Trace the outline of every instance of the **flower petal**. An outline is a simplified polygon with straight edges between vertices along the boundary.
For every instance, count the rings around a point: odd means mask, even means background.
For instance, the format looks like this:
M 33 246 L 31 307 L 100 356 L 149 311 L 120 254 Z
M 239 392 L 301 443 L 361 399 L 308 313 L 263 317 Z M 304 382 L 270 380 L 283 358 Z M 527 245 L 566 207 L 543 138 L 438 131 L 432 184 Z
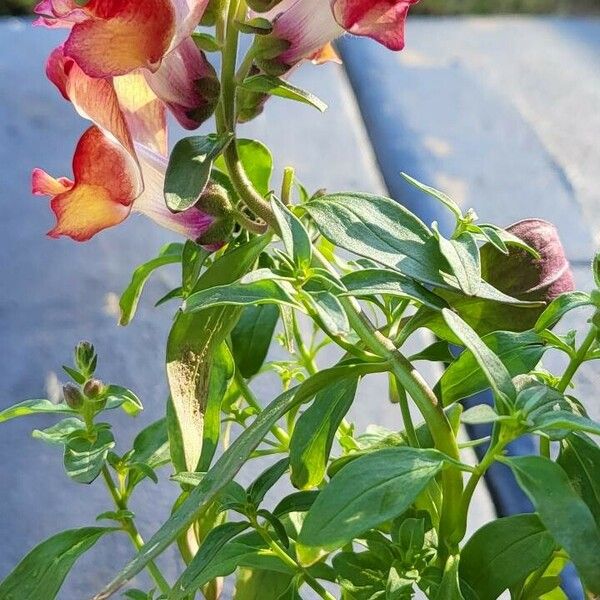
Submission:
M 102 77 L 123 75 L 141 67 L 156 71 L 162 58 L 169 48 L 175 32 L 175 13 L 171 0 L 91 0 L 84 8 L 90 18 L 74 25 L 65 44 L 65 54 L 73 58 L 87 74 L 93 77 Z
M 271 11 L 260 16 L 272 19 L 273 31 L 269 36 L 262 36 L 259 42 L 266 53 L 267 60 L 257 60 L 257 64 L 267 71 L 275 74 L 280 74 L 304 59 L 310 58 L 313 54 L 344 33 L 343 29 L 334 19 L 329 2 L 325 0 L 284 0 Z M 271 56 L 275 41 L 288 42 L 277 56 Z M 277 63 L 283 67 L 277 73 Z
M 401 50 L 404 46 L 404 25 L 410 6 L 419 0 L 332 0 L 332 7 L 335 18 L 340 25 L 347 31 L 356 35 L 370 37 L 376 40 L 391 50 Z
M 32 171 L 32 193 L 35 195 L 43 195 L 54 196 L 70 190 L 74 184 L 70 179 L 64 177 L 56 179 L 41 169 L 37 168 Z
M 176 31 L 170 46 L 170 51 L 178 46 L 184 39 L 188 38 L 195 29 L 203 15 L 209 3 L 209 0 L 173 0 L 174 10 L 175 8 Z
M 158 71 L 153 73 L 148 71 L 144 72 L 149 85 L 157 96 L 168 106 L 181 125 L 188 129 L 194 129 L 209 118 L 214 111 L 219 95 L 219 83 L 214 69 L 205 56 L 197 47 L 192 38 L 190 36 L 165 57 Z
M 82 8 L 76 4 L 73 0 L 43 0 L 34 7 L 34 13 L 40 15 L 38 19 L 33 24 L 50 28 L 70 28 L 76 23 L 87 19 L 88 17 Z
M 55 227 L 47 234 L 51 237 L 67 236 L 77 241 L 85 241 L 103 229 L 113 226 L 123 221 L 128 215 L 136 195 L 137 168 L 132 170 L 131 158 L 121 145 L 110 139 L 97 127 L 93 126 L 86 131 L 78 142 L 73 161 L 74 183 L 68 188 L 65 180 L 56 180 L 38 169 L 32 174 L 34 192 L 52 195 L 51 206 L 57 220 Z
M 148 147 L 162 155 L 167 155 L 167 130 L 165 106 L 157 97 L 149 86 L 142 72 L 135 72 L 127 75 L 113 78 L 113 83 L 119 104 L 129 128 L 132 137 L 136 142 Z

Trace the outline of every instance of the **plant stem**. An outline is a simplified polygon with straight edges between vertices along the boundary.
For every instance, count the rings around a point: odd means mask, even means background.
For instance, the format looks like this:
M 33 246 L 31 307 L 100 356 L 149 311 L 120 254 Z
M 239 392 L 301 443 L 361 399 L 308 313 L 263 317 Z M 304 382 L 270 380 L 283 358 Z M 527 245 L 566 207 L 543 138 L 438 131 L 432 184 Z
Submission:
M 399 383 L 414 400 L 423 416 L 432 435 L 436 448 L 455 460 L 461 460 L 456 437 L 439 401 L 421 375 L 396 347 L 390 339 L 381 334 L 366 317 L 357 301 L 350 297 L 340 297 L 339 299 L 348 317 L 350 324 L 369 350 L 387 361 L 393 374 L 397 377 Z M 462 473 L 451 467 L 443 471 L 442 477 L 444 494 L 440 530 L 440 539 L 450 543 L 449 537 L 461 519 L 457 510 L 462 494 Z M 319 265 L 337 276 L 334 270 L 315 248 L 314 256 Z M 452 553 L 453 547 L 444 548 Z
M 402 386 L 398 382 L 397 378 L 390 376 L 389 387 L 391 400 L 399 404 L 401 412 L 406 435 L 411 446 L 417 448 L 419 447 L 419 443 L 410 412 L 406 392 Z
M 250 406 L 259 412 L 261 412 L 262 408 L 251 389 L 244 378 L 239 372 L 240 371 L 236 369 L 234 376 L 234 380 L 240 393 L 247 403 Z M 278 426 L 274 425 L 271 429 L 271 432 L 284 448 L 288 448 L 290 440 L 288 434 Z
M 301 572 L 304 579 L 309 586 L 324 600 L 335 600 L 335 598 L 301 565 L 295 560 L 273 539 L 268 530 L 259 524 L 256 519 L 251 519 L 252 525 L 269 547 L 274 554 L 287 566 L 296 571 Z
M 577 371 L 581 365 L 585 360 L 587 353 L 595 341 L 597 336 L 597 328 L 592 325 L 582 344 L 575 354 L 570 360 L 566 369 L 558 384 L 557 388 L 559 392 L 564 393 L 568 387 Z M 547 458 L 551 458 L 551 441 L 547 438 L 540 435 L 539 442 L 539 450 L 541 455 Z
M 233 23 L 238 15 L 243 19 L 246 9 L 245 1 L 230 0 L 227 10 L 227 22 L 224 27 L 224 34 L 225 38 L 222 53 L 221 84 L 221 105 L 217 114 L 217 127 L 219 134 L 228 131 L 235 134 L 236 124 L 236 109 L 235 105 L 236 83 L 236 70 L 239 32 Z M 278 232 L 277 222 L 269 204 L 254 188 L 247 176 L 239 158 L 235 136 L 224 152 L 224 158 L 231 181 L 243 202 L 260 218 Z
M 593 325 L 576 353 L 571 359 L 559 383 L 557 388 L 559 392 L 564 393 L 571 382 L 575 374 L 581 365 L 585 360 L 587 353 L 595 341 L 597 336 L 597 328 Z
M 296 314 L 295 311 L 292 315 L 293 336 L 298 349 L 302 363 L 304 367 L 311 376 L 318 372 L 318 368 L 313 358 L 306 347 L 300 331 Z
M 127 501 L 120 493 L 116 486 L 112 477 L 106 465 L 102 467 L 102 474 L 107 487 L 117 509 L 123 511 L 128 510 Z M 136 550 L 139 552 L 144 545 L 144 541 L 139 532 L 132 518 L 128 517 L 122 519 L 123 528 L 130 538 Z M 147 569 L 162 593 L 167 594 L 170 592 L 170 586 L 153 560 L 147 563 Z

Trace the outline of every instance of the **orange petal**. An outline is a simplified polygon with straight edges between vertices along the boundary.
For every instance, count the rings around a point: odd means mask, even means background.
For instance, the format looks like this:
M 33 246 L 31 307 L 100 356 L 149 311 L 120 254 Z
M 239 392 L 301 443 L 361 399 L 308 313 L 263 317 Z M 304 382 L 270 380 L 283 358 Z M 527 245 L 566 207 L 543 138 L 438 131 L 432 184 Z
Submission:
M 323 64 L 327 62 L 334 62 L 338 64 L 343 64 L 339 56 L 331 43 L 328 43 L 314 53 L 310 58 L 314 64 L 318 65 Z
M 32 173 L 32 193 L 35 195 L 43 195 L 54 196 L 67 191 L 73 187 L 73 182 L 67 178 L 64 177 L 56 179 L 41 169 L 35 168 Z
M 93 77 L 105 77 L 126 74 L 138 68 L 144 67 L 153 70 L 157 69 L 162 58 L 169 48 L 175 32 L 175 12 L 170 0 L 92 0 L 84 7 L 90 18 L 74 25 L 65 44 L 65 54 L 73 58 L 87 74 Z
M 133 138 L 136 142 L 148 147 L 159 154 L 166 156 L 168 151 L 167 146 L 167 130 L 165 106 L 157 97 L 148 85 L 144 76 L 139 71 L 130 74 L 114 78 L 113 83 L 117 97 Z
M 132 166 L 131 158 L 121 145 L 111 140 L 97 127 L 93 126 L 84 133 L 77 145 L 73 161 L 74 185 L 54 196 L 51 201 L 51 207 L 57 219 L 56 226 L 47 234 L 52 237 L 67 236 L 77 241 L 85 241 L 103 229 L 113 226 L 123 221 L 128 215 L 137 193 L 136 184 L 137 168 Z M 34 181 L 37 177 L 46 183 L 44 190 L 49 194 L 51 189 L 59 189 L 54 182 L 61 182 L 48 177 L 34 174 Z
M 47 62 L 46 71 L 48 77 L 58 88 L 66 99 L 71 101 L 77 111 L 81 116 L 90 120 L 118 140 L 124 148 L 134 155 L 133 143 L 124 117 L 121 111 L 118 98 L 110 79 L 95 79 L 86 75 L 73 59 L 65 56 L 63 47 L 59 46 L 51 54 Z

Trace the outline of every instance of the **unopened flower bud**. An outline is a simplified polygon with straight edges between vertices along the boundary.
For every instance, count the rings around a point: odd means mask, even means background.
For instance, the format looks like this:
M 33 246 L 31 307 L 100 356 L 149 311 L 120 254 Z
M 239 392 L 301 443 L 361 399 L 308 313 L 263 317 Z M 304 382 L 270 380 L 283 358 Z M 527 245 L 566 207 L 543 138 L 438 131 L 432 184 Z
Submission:
M 82 341 L 75 347 L 75 363 L 78 369 L 84 373 L 88 374 L 92 374 L 95 369 L 97 360 L 94 347 L 89 341 Z
M 83 391 L 86 397 L 92 400 L 99 398 L 103 393 L 105 389 L 104 384 L 100 380 L 96 379 L 90 379 L 84 386 Z
M 76 410 L 80 408 L 83 404 L 84 400 L 84 396 L 78 387 L 72 384 L 68 383 L 63 386 L 63 395 L 65 403 L 71 408 Z
M 595 256 L 592 265 L 592 270 L 595 283 L 597 288 L 600 289 L 600 251 Z
M 202 212 L 217 218 L 221 218 L 232 214 L 232 206 L 229 200 L 228 194 L 225 188 L 220 185 L 210 181 L 206 186 L 195 205 L 196 208 Z

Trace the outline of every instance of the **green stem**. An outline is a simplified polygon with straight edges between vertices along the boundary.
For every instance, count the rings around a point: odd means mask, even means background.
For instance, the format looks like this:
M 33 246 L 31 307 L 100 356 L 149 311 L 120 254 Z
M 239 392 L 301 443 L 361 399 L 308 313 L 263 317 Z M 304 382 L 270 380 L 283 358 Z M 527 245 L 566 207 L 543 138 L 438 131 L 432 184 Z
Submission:
M 382 335 L 366 317 L 357 301 L 350 297 L 339 297 L 352 327 L 370 351 L 383 358 L 387 361 L 393 374 L 397 377 L 399 383 L 416 403 L 427 424 L 437 449 L 459 462 L 460 456 L 457 441 L 451 426 L 436 396 L 421 375 L 396 347 L 390 339 Z M 442 477 L 444 494 L 440 530 L 440 539 L 447 541 L 461 519 L 457 510 L 462 494 L 462 474 L 454 468 L 448 468 L 443 471 Z M 320 266 L 334 273 L 332 268 L 315 248 L 314 255 Z M 451 552 L 453 548 L 443 548 Z
M 571 359 L 559 383 L 557 388 L 559 392 L 564 393 L 571 382 L 575 374 L 583 362 L 585 361 L 587 353 L 595 341 L 597 336 L 597 328 L 593 325 L 576 353 Z
M 240 393 L 249 406 L 261 413 L 262 408 L 251 389 L 244 378 L 239 372 L 240 371 L 236 369 L 234 376 L 234 380 Z M 284 430 L 279 427 L 274 425 L 271 429 L 271 432 L 284 448 L 288 448 L 290 440 L 288 435 Z
M 406 435 L 411 446 L 417 448 L 419 447 L 419 443 L 414 425 L 412 419 L 406 393 L 403 387 L 398 382 L 397 378 L 390 376 L 389 386 L 390 390 L 390 396 L 392 401 L 399 404 L 401 412 Z
M 577 371 L 586 358 L 587 353 L 596 340 L 597 334 L 597 329 L 593 324 L 582 344 L 570 361 L 564 373 L 559 382 L 557 388 L 559 392 L 564 393 L 568 387 Z M 541 455 L 547 458 L 551 458 L 551 441 L 547 438 L 540 435 L 539 442 L 539 450 Z
M 120 494 L 106 465 L 102 467 L 102 473 L 104 480 L 114 502 L 116 509 L 123 511 L 128 510 L 127 500 Z M 132 518 L 123 518 L 122 521 L 123 528 L 130 538 L 136 550 L 139 552 L 144 545 L 144 541 L 139 532 Z M 151 561 L 147 563 L 147 569 L 155 582 L 163 594 L 167 594 L 171 591 L 168 583 L 157 566 L 155 562 Z
M 268 530 L 259 524 L 255 519 L 250 519 L 254 528 L 276 556 L 287 566 L 296 571 L 300 572 L 308 585 L 324 600 L 335 600 L 335 598 L 301 565 L 295 560 L 273 539 Z
M 318 368 L 314 360 L 314 358 L 309 352 L 302 337 L 295 311 L 292 315 L 292 320 L 293 336 L 301 358 L 302 364 L 309 374 L 309 375 L 313 375 L 318 372 Z
M 494 446 L 490 446 L 487 451 L 482 460 L 470 477 L 466 485 L 460 501 L 460 508 L 459 512 L 461 519 L 459 525 L 452 535 L 452 539 L 457 545 L 463 538 L 466 533 L 469 507 L 476 488 L 479 482 L 487 470 L 495 460 L 498 455 L 502 453 L 509 440 L 502 438 L 500 433 L 500 440 Z
M 236 108 L 235 104 L 236 86 L 236 70 L 239 32 L 234 24 L 236 16 L 244 17 L 246 6 L 244 1 L 230 0 L 227 10 L 227 22 L 224 27 L 224 43 L 222 53 L 221 84 L 221 100 L 219 109 L 217 113 L 217 128 L 219 133 L 230 132 L 235 134 L 236 124 Z M 234 187 L 242 200 L 255 214 L 276 231 L 278 231 L 276 219 L 268 202 L 257 192 L 248 178 L 239 157 L 235 137 L 223 153 L 228 172 Z
M 281 196 L 281 200 L 283 204 L 287 206 L 291 204 L 292 188 L 294 180 L 295 173 L 293 167 L 286 167 L 284 170 L 282 185 Z

